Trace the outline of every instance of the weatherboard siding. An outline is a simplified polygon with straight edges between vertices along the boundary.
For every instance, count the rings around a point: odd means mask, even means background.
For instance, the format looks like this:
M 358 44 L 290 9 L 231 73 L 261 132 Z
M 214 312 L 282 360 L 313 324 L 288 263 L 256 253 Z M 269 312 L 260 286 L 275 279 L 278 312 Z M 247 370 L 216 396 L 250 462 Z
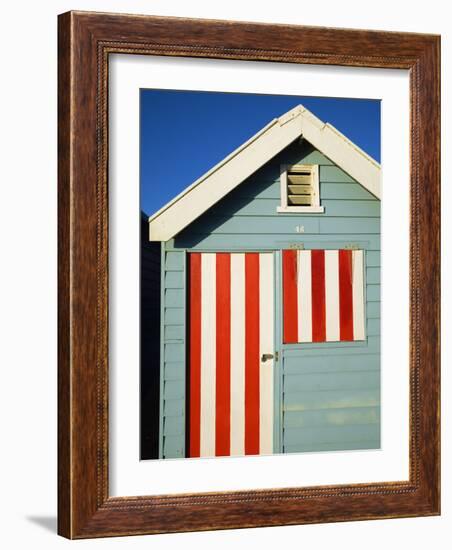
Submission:
M 179 458 L 185 456 L 185 374 L 186 370 L 185 357 L 185 251 L 167 251 L 163 244 L 162 249 L 162 265 L 164 266 L 162 274 L 162 305 L 161 309 L 162 319 L 162 349 L 161 370 L 163 374 L 161 380 L 160 415 L 161 413 L 159 457 L 164 458 Z
M 355 245 L 365 250 L 366 324 L 366 342 L 280 345 L 280 362 L 274 364 L 282 394 L 275 417 L 282 418 L 282 430 L 276 430 L 281 434 L 275 450 L 281 452 L 292 452 L 366 448 L 379 448 L 380 441 L 380 201 L 318 151 L 296 141 L 162 247 L 165 255 L 163 307 L 162 410 L 161 456 L 168 458 L 185 456 L 185 414 L 186 410 L 185 355 L 185 251 L 257 250 L 277 250 L 297 246 L 332 249 Z M 281 164 L 318 163 L 321 204 L 326 208 L 323 214 L 276 213 L 280 202 L 279 172 Z M 278 311 L 277 322 L 281 323 L 282 314 Z

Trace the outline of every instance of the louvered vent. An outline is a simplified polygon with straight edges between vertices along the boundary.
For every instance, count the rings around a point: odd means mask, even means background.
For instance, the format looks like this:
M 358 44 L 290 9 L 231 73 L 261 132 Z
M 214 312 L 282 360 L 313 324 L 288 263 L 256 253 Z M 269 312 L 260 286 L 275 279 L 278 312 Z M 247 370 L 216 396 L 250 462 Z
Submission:
M 277 207 L 277 212 L 282 213 L 324 213 L 324 207 L 320 205 L 319 180 L 319 166 L 315 164 L 296 164 L 294 165 L 280 165 L 280 171 L 281 204 Z
M 287 206 L 313 206 L 313 201 L 314 190 L 313 183 L 313 170 L 309 167 L 300 168 L 288 170 L 287 175 Z

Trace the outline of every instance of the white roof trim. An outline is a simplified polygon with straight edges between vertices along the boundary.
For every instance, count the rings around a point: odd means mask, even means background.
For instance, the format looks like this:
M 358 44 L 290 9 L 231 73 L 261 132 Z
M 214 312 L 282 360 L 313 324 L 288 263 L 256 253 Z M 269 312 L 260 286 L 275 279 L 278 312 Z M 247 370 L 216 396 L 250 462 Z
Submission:
M 296 139 L 301 137 L 305 139 L 356 180 L 380 200 L 380 165 L 330 124 L 324 123 L 300 104 L 280 117 L 273 120 L 257 133 L 149 218 L 149 236 L 151 241 L 166 241 L 172 238 L 252 174 Z

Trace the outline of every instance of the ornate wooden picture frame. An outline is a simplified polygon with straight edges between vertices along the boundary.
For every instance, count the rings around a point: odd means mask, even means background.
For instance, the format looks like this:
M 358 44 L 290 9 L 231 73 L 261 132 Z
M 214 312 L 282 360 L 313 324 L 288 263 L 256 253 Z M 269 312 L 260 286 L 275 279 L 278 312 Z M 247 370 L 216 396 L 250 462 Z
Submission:
M 58 269 L 59 316 L 58 321 L 58 389 L 59 409 L 58 532 L 67 538 L 80 538 L 281 525 L 435 515 L 440 514 L 440 374 L 439 307 L 440 289 L 440 37 L 432 35 L 261 24 L 82 12 L 70 12 L 59 16 L 58 195 L 59 220 Z M 128 497 L 110 497 L 108 485 L 108 385 L 109 369 L 108 346 L 108 193 L 108 97 L 109 55 L 128 54 L 189 57 L 359 67 L 407 69 L 410 77 L 410 404 L 409 481 L 190 494 Z

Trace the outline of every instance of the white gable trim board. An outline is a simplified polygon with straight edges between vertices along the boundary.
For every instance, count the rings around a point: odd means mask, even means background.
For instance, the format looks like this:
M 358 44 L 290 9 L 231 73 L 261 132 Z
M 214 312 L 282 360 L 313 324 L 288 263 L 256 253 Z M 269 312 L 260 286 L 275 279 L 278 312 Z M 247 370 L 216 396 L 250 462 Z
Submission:
M 323 122 L 302 106 L 299 105 L 284 115 L 273 120 L 259 132 L 196 181 L 156 213 L 149 218 L 149 237 L 151 241 L 167 241 L 176 235 L 277 154 L 298 138 L 304 138 L 357 181 L 379 200 L 381 195 L 380 184 L 380 165 L 331 125 Z

